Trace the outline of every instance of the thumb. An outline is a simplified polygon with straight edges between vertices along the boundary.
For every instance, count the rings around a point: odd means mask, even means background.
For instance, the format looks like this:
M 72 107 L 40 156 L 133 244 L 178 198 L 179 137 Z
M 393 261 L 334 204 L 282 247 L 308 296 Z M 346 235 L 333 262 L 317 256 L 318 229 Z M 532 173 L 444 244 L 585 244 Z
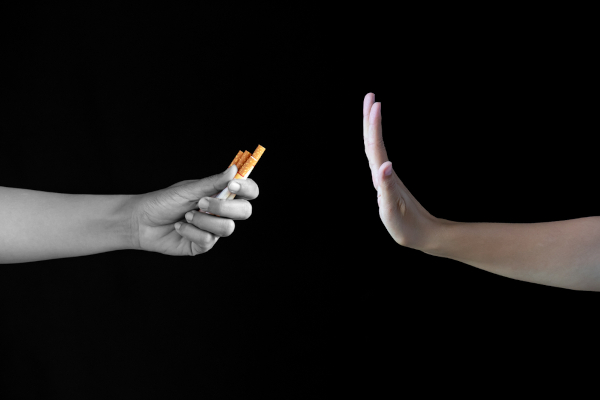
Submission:
M 228 182 L 234 178 L 237 172 L 237 167 L 233 165 L 221 173 L 174 188 L 179 192 L 179 194 L 193 201 L 193 200 L 198 201 L 200 198 L 210 196 L 218 193 L 227 187 Z
M 391 161 L 385 161 L 380 167 L 377 174 L 379 186 L 378 187 L 378 203 L 380 207 L 387 207 L 393 210 L 396 208 L 404 215 L 406 208 L 405 202 L 400 189 L 399 180 L 393 169 Z

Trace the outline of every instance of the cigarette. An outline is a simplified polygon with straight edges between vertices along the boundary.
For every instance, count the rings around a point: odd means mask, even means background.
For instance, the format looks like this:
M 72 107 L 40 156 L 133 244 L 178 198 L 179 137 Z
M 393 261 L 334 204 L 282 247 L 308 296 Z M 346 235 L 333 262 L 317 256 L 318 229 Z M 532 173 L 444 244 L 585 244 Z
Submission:
M 249 156 L 243 166 L 239 168 L 237 173 L 233 179 L 247 179 L 266 149 L 260 145 L 258 146 L 252 155 Z M 222 199 L 232 199 L 236 196 L 230 192 L 227 187 L 215 198 Z
M 251 153 L 246 150 L 245 150 L 243 154 L 237 162 L 236 164 L 237 168 L 238 172 L 246 162 L 251 155 Z
M 240 156 L 241 151 L 239 151 L 234 160 L 229 166 L 230 167 L 235 163 L 237 167 L 238 171 L 233 179 L 246 179 L 254 168 L 256 164 L 263 154 L 266 149 L 259 144 L 255 151 L 251 154 L 250 152 L 246 151 Z M 214 198 L 223 199 L 232 199 L 236 196 L 229 191 L 227 187 L 218 195 Z M 205 211 L 206 214 L 215 215 L 207 211 Z
M 258 145 L 258 146 L 254 152 L 251 157 L 255 160 L 253 165 L 249 168 L 247 172 L 242 174 L 240 174 L 244 176 L 237 178 L 237 173 L 235 178 L 239 179 L 247 179 L 254 168 L 256 164 L 263 154 L 266 149 L 260 145 Z M 226 198 L 229 200 L 235 198 L 236 194 L 232 193 Z
M 235 164 L 237 165 L 237 163 L 244 153 L 240 150 L 237 154 L 234 159 L 231 163 L 228 168 Z

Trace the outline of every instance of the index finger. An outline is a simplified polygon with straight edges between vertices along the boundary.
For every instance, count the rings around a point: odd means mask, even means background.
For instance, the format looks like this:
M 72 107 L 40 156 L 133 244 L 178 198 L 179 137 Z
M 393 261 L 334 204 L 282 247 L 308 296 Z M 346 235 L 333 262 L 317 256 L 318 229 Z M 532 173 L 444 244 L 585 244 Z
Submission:
M 181 196 L 192 201 L 198 201 L 200 198 L 217 194 L 222 191 L 233 178 L 237 172 L 237 167 L 233 165 L 223 172 L 200 180 L 193 180 L 188 184 L 174 185 L 170 188 Z
M 247 179 L 235 179 L 228 183 L 228 188 L 230 192 L 236 194 L 236 199 L 241 199 L 252 200 L 257 198 L 259 194 L 259 190 L 258 186 L 254 180 L 249 178 Z M 239 189 L 235 189 L 235 184 L 239 184 Z
M 364 138 L 366 142 L 367 132 L 368 132 L 369 120 L 370 111 L 375 99 L 375 97 L 374 93 L 368 93 L 365 97 L 363 103 L 363 128 Z
M 364 141 L 365 147 L 365 151 L 367 155 L 372 174 L 374 187 L 377 188 L 378 184 L 377 179 L 377 173 L 380 167 L 384 162 L 389 161 L 387 155 L 382 135 L 381 114 L 381 102 L 374 103 L 374 95 L 370 93 L 365 96 L 363 115 Z

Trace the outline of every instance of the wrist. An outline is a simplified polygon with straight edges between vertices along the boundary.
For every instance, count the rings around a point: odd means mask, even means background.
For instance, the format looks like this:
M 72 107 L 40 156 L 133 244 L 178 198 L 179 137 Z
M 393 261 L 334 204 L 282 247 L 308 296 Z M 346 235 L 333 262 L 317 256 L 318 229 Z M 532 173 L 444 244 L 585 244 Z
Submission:
M 436 218 L 434 217 L 429 225 L 425 241 L 422 247 L 418 249 L 424 252 L 424 253 L 440 257 L 447 257 L 447 249 L 450 235 L 454 226 L 460 223 L 440 218 Z
M 115 195 L 114 198 L 116 205 L 113 209 L 113 214 L 111 218 L 114 222 L 112 230 L 114 237 L 118 238 L 121 249 L 137 249 L 140 247 L 135 244 L 139 242 L 137 229 L 137 225 L 134 212 L 137 195 Z

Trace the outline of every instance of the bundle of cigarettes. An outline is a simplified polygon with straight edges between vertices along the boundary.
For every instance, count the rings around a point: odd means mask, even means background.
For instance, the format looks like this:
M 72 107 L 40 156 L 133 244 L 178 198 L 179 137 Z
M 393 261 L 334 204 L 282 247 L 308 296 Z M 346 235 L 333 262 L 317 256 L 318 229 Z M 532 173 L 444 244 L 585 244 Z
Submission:
M 266 149 L 259 144 L 253 154 L 246 150 L 242 153 L 240 149 L 228 168 L 235 164 L 238 171 L 233 179 L 247 179 Z M 235 198 L 236 194 L 230 192 L 227 187 L 214 198 L 221 199 L 227 199 L 227 200 Z M 204 212 L 208 214 L 212 214 L 208 212 Z
M 258 145 L 256 149 L 252 154 L 246 150 L 244 153 L 238 150 L 238 153 L 228 168 L 235 164 L 237 167 L 238 171 L 234 178 L 235 179 L 247 179 L 265 150 L 264 146 Z M 223 191 L 216 196 L 217 199 L 233 199 L 236 195 L 232 193 L 226 187 Z

